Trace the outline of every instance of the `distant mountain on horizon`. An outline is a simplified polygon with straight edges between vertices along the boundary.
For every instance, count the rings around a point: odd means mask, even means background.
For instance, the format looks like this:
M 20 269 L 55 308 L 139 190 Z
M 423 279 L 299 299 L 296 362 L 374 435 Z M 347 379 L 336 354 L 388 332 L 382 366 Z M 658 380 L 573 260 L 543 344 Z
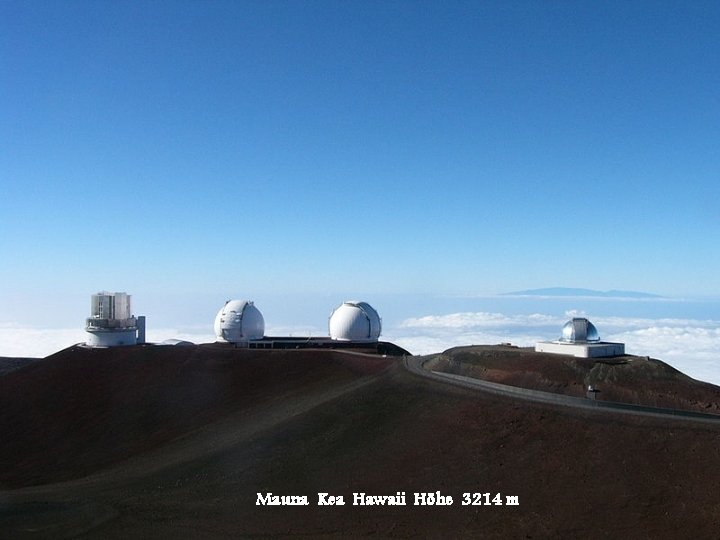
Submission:
M 544 288 L 505 293 L 501 294 L 504 296 L 546 296 L 569 297 L 587 297 L 610 298 L 662 298 L 658 295 L 644 292 L 618 290 L 600 291 L 591 289 L 579 288 L 553 287 L 549 288 Z

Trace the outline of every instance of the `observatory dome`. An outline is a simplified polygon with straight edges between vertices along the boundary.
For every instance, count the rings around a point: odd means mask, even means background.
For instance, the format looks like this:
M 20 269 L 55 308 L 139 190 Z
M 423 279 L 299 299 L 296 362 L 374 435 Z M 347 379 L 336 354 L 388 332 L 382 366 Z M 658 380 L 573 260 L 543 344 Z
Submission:
M 574 318 L 567 322 L 563 327 L 560 341 L 569 343 L 584 342 L 599 342 L 600 338 L 596 328 L 587 318 Z
M 215 319 L 214 328 L 218 341 L 235 343 L 244 341 L 263 339 L 265 330 L 264 319 L 260 311 L 254 306 L 253 302 L 244 300 L 229 300 L 218 313 Z
M 333 311 L 329 320 L 329 329 L 330 337 L 335 340 L 346 341 L 377 341 L 381 333 L 381 320 L 376 310 L 371 306 L 365 302 L 351 301 L 346 301 Z

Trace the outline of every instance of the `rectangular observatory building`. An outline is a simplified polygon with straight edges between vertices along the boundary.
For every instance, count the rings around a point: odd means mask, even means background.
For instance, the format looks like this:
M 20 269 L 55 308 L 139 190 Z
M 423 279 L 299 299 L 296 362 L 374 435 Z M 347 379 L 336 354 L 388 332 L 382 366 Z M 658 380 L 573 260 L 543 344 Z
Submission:
M 93 347 L 108 347 L 132 345 L 145 342 L 145 317 L 136 317 L 132 314 L 131 303 L 131 296 L 123 292 L 100 292 L 91 296 L 91 316 L 86 319 L 86 331 L 89 335 L 87 345 Z

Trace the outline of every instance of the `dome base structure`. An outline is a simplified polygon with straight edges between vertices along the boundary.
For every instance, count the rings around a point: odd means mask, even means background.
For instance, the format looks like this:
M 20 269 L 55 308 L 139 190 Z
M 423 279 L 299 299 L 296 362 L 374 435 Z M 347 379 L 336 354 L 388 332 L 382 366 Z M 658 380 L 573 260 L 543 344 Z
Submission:
M 581 358 L 592 358 L 621 356 L 625 354 L 625 348 L 623 343 L 603 342 L 571 343 L 560 341 L 544 341 L 536 343 L 535 352 L 541 352 L 564 355 L 568 355 Z
M 625 354 L 624 343 L 602 342 L 596 328 L 587 318 L 573 318 L 563 326 L 560 339 L 553 341 L 541 341 L 536 344 L 535 351 L 556 354 L 569 355 L 582 358 L 590 358 L 620 356 Z
M 137 328 L 120 330 L 116 329 L 111 330 L 91 329 L 87 329 L 88 337 L 86 345 L 90 347 L 105 347 L 128 346 L 137 344 Z

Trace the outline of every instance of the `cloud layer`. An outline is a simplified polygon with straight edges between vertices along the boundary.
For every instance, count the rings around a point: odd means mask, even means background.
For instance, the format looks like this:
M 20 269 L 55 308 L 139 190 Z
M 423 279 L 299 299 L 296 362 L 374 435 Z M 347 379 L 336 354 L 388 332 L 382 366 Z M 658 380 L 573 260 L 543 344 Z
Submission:
M 7 357 L 19 357 L 42 358 L 73 345 L 87 341 L 87 334 L 82 328 L 50 329 L 39 329 L 11 323 L 0 323 L 0 356 Z M 168 339 L 179 339 L 197 343 L 208 343 L 215 342 L 216 338 L 211 328 L 206 325 L 192 327 L 172 328 L 148 328 L 146 338 L 149 343 L 159 343 Z M 266 328 L 266 335 L 285 336 L 314 336 L 323 334 L 317 328 L 309 326 L 272 326 Z
M 76 328 L 68 329 L 41 329 L 26 327 L 10 323 L 0 324 L 0 356 L 13 357 L 44 357 L 79 342 L 85 341 L 86 333 L 81 329 Z

